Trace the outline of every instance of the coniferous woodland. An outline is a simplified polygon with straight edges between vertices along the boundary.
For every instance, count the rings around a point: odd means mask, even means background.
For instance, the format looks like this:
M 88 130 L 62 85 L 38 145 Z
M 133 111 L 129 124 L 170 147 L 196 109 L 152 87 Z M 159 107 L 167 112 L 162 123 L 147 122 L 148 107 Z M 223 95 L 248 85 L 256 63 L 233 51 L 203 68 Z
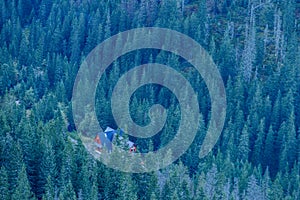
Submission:
M 287 199 L 291 200 L 300 199 L 300 14 L 300 0 L 109 0 L 105 1 L 93 0 L 0 0 L 0 152 L 0 200 L 41 199 L 45 200 L 60 199 L 199 199 L 260 199 Z M 186 77 L 197 92 L 201 114 L 200 127 L 192 144 L 186 153 L 170 166 L 155 172 L 135 174 L 125 173 L 111 169 L 93 158 L 86 150 L 78 138 L 72 114 L 71 100 L 74 81 L 81 63 L 91 50 L 107 38 L 120 32 L 134 28 L 151 26 L 168 28 L 184 33 L 198 42 L 209 52 L 220 71 L 226 88 L 227 98 L 226 122 L 222 134 L 212 152 L 203 159 L 199 159 L 198 155 L 210 117 L 210 97 L 204 81 L 192 66 L 181 58 L 169 52 L 147 49 L 135 51 L 122 56 L 112 64 L 101 79 L 101 87 L 97 88 L 96 103 L 97 119 L 104 129 L 107 125 L 118 129 L 112 116 L 110 102 L 111 94 L 114 86 L 123 73 L 136 66 L 151 62 L 170 65 Z M 166 88 L 156 85 L 146 85 L 135 92 L 130 101 L 131 115 L 136 123 L 142 125 L 149 123 L 148 109 L 151 105 L 159 103 L 167 108 L 170 115 L 165 126 L 160 133 L 148 139 L 131 138 L 138 146 L 138 152 L 146 152 L 159 149 L 168 143 L 175 136 L 180 116 L 180 107 L 175 96 Z M 98 127 L 89 127 L 96 132 Z

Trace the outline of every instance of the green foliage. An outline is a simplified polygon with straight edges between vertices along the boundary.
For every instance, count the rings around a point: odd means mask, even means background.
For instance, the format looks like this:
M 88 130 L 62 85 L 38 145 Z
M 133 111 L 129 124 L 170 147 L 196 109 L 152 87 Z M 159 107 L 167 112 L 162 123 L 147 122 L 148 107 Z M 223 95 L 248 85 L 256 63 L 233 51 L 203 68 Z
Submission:
M 42 199 L 46 200 L 63 199 L 274 199 L 300 199 L 299 183 L 300 151 L 300 106 L 299 1 L 293 0 L 256 1 L 236 0 L 232 1 L 178 0 L 147 0 L 95 1 L 27 0 L 0 0 L 0 195 L 0 199 Z M 200 127 L 194 141 L 186 153 L 177 161 L 161 171 L 142 174 L 131 174 L 115 171 L 92 159 L 78 139 L 72 112 L 71 102 L 74 82 L 80 65 L 85 57 L 102 41 L 120 32 L 134 28 L 155 26 L 174 29 L 191 37 L 202 45 L 211 55 L 218 67 L 226 86 L 227 110 L 226 120 L 222 135 L 215 148 L 205 159 L 199 159 L 198 155 L 209 123 L 211 107 L 211 100 L 204 81 L 186 60 L 169 52 L 150 49 L 143 49 L 126 54 L 117 59 L 108 69 L 101 78 L 95 98 L 96 116 L 92 115 L 90 107 L 85 105 L 84 98 L 79 103 L 82 107 L 82 121 L 79 125 L 86 127 L 91 134 L 99 131 L 97 120 L 103 129 L 106 126 L 117 127 L 111 113 L 110 99 L 114 86 L 122 75 L 135 66 L 148 63 L 157 62 L 171 66 L 188 79 L 192 86 L 198 94 L 199 106 L 201 113 Z M 148 110 L 155 103 L 161 104 L 168 109 L 167 122 L 161 132 L 153 137 L 145 139 L 137 138 L 126 135 L 124 140 L 130 139 L 138 144 L 138 151 L 143 153 L 160 149 L 173 139 L 180 123 L 181 111 L 177 99 L 165 87 L 154 85 L 146 85 L 135 92 L 129 102 L 132 119 L 139 125 L 147 125 L 150 121 Z M 112 152 L 110 162 L 121 162 L 127 168 L 137 167 L 140 163 L 130 163 L 119 158 L 116 152 Z M 81 84 L 83 97 L 91 95 L 90 86 Z M 173 156 L 170 150 L 164 159 L 154 161 L 159 163 L 168 163 Z M 135 81 L 143 80 L 148 74 L 141 74 Z
M 238 158 L 243 161 L 247 161 L 248 160 L 249 152 L 250 148 L 249 150 L 249 137 L 248 128 L 246 124 L 243 129 L 239 139 L 238 152 Z
M 12 200 L 27 199 L 35 199 L 32 192 L 28 181 L 26 172 L 25 167 L 23 164 L 21 171 L 19 172 L 18 179 L 17 187 L 14 190 L 12 196 Z
M 68 184 L 64 186 L 61 191 L 59 197 L 59 199 L 74 200 L 76 200 L 76 196 L 75 192 L 73 188 L 73 186 L 70 180 L 66 183 Z
M 45 192 L 42 199 L 45 200 L 54 200 L 54 195 L 55 195 L 54 191 L 55 193 L 53 186 L 53 181 L 52 183 L 51 178 L 49 175 L 47 178 L 47 182 L 45 186 Z
M 8 134 L 7 135 L 5 139 L 3 155 L 4 157 L 3 166 L 7 169 L 9 187 L 8 187 L 11 193 L 14 191 L 18 184 L 18 175 L 22 168 L 22 161 L 23 163 L 21 148 L 20 150 L 20 145 L 14 141 L 12 137 Z
M 4 200 L 9 200 L 10 198 L 10 196 L 8 188 L 9 184 L 8 186 L 8 176 L 5 168 L 3 166 L 0 171 L 0 198 Z

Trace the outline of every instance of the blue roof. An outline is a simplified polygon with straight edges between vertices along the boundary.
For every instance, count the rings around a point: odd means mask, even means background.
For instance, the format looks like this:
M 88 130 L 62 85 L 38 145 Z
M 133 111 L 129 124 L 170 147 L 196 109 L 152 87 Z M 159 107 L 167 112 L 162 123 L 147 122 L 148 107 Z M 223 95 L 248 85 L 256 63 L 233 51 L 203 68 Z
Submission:
M 110 141 L 111 143 L 113 140 L 114 135 L 116 132 L 117 131 L 109 127 L 107 127 L 104 132 L 105 132 L 105 133 L 107 137 Z
M 112 150 L 112 142 L 115 134 L 120 134 L 118 135 L 122 136 L 124 132 L 122 129 L 116 130 L 113 129 L 109 127 L 107 127 L 104 132 L 102 132 L 98 133 L 99 137 L 101 141 L 101 145 L 103 145 L 100 147 L 105 147 L 110 153 Z M 96 143 L 96 144 L 99 148 L 99 144 Z
M 105 132 L 105 133 L 107 137 L 110 141 L 111 143 L 113 140 L 113 139 L 115 132 L 114 132 L 110 131 L 112 132 Z
M 115 134 L 120 134 L 118 135 L 122 136 L 124 132 L 122 129 L 116 130 L 115 130 L 109 127 L 107 127 L 104 132 L 106 133 L 108 139 L 112 142 Z

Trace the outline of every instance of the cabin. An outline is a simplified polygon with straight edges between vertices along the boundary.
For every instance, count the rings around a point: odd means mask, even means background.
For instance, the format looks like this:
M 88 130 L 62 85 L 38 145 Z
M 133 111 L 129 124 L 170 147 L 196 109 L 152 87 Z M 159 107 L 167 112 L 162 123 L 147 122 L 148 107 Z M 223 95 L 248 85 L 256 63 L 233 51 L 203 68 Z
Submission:
M 96 149 L 95 149 L 97 153 L 101 153 L 104 147 L 109 153 L 112 152 L 113 148 L 114 136 L 117 134 L 122 137 L 123 133 L 123 131 L 121 130 L 115 130 L 109 127 L 107 127 L 104 132 L 97 133 L 94 139 Z M 136 144 L 130 141 L 127 142 L 127 143 L 129 150 L 129 152 L 136 152 L 137 148 Z
M 95 141 L 96 151 L 98 152 L 100 152 L 104 149 L 102 148 L 106 148 L 108 152 L 111 152 L 112 150 L 112 142 L 108 139 L 106 134 L 104 132 L 100 132 L 99 134 L 98 132 L 94 140 Z

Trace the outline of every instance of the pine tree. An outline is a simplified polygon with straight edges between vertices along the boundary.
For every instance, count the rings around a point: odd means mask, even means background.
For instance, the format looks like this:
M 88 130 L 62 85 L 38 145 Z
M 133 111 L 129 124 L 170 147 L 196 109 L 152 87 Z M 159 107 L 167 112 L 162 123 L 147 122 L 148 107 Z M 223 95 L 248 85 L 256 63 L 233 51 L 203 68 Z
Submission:
M 285 168 L 285 167 L 287 164 L 287 144 L 284 142 L 286 137 L 287 129 L 287 123 L 285 122 L 284 121 L 281 125 L 274 143 L 274 156 L 280 159 L 276 160 L 276 161 L 274 165 L 276 170 L 286 169 Z
M 43 152 L 41 161 L 40 165 L 39 174 L 39 186 L 40 190 L 38 192 L 38 196 L 43 196 L 41 195 L 45 193 L 46 187 L 50 187 L 48 186 L 50 185 L 47 186 L 47 184 L 53 183 L 55 179 L 57 176 L 57 171 L 55 163 L 55 157 L 53 149 L 51 143 L 42 138 L 44 145 L 43 143 L 43 148 L 42 152 Z M 47 180 L 50 176 L 51 180 Z
M 256 166 L 263 161 L 263 150 L 265 134 L 264 130 L 265 126 L 264 119 L 263 120 L 262 119 L 258 128 L 258 132 L 256 141 L 255 142 L 252 158 L 252 161 L 255 166 Z
M 189 185 L 186 180 L 183 180 L 181 184 L 179 189 L 177 190 L 180 190 L 176 193 L 178 193 L 178 199 L 191 199 L 190 194 L 190 189 Z
M 229 76 L 231 77 L 235 77 L 236 73 L 236 68 L 235 70 L 236 64 L 234 48 L 232 44 L 232 39 L 229 32 L 232 27 L 230 26 L 229 25 L 227 29 L 225 32 L 224 37 L 217 56 L 221 74 L 225 83 L 227 82 Z
M 55 195 L 54 186 L 53 188 L 53 183 L 50 176 L 47 177 L 47 182 L 45 186 L 45 194 L 43 196 L 42 200 L 54 200 Z
M 271 123 L 272 107 L 272 103 L 270 99 L 270 96 L 267 96 L 264 101 L 264 106 L 263 106 L 265 114 L 264 113 L 265 123 L 265 130 L 266 132 L 269 128 Z
M 85 51 L 85 55 L 86 54 L 90 53 L 91 50 L 96 47 L 96 45 L 102 42 L 102 34 L 103 36 L 102 29 L 102 24 L 100 24 L 101 15 L 99 9 L 97 9 L 96 13 L 94 13 L 95 18 L 91 19 L 86 41 L 84 53 Z
M 271 125 L 273 126 L 274 130 L 278 130 L 280 126 L 281 122 L 281 102 L 282 100 L 281 93 L 280 90 L 277 94 L 277 96 L 274 104 L 273 107 L 271 118 Z
M 5 200 L 9 200 L 10 198 L 9 190 L 8 177 L 6 170 L 4 167 L 1 167 L 0 174 L 0 199 Z
M 270 177 L 269 170 L 270 169 L 266 168 L 263 178 L 261 186 L 262 190 L 262 195 L 263 197 L 261 198 L 265 199 L 268 199 L 268 193 L 271 189 L 271 181 Z
M 247 124 L 246 124 L 243 129 L 239 139 L 238 152 L 238 157 L 239 159 L 244 161 L 248 160 L 249 148 L 249 136 Z
M 205 184 L 205 175 L 202 171 L 198 178 L 197 186 L 195 194 L 195 199 L 200 199 L 207 200 L 206 195 L 204 190 Z
M 180 13 L 177 9 L 176 1 L 170 0 L 162 0 L 160 8 L 158 12 L 158 17 L 156 21 L 156 25 L 162 27 L 166 27 L 171 28 L 175 30 L 177 30 L 181 27 L 178 27 L 179 23 L 178 22 L 180 18 Z
M 275 175 L 275 172 L 273 167 L 275 162 L 274 153 L 274 133 L 273 128 L 271 125 L 267 134 L 265 145 L 264 152 L 264 159 L 263 166 L 267 166 L 269 167 L 271 176 Z
M 138 196 L 137 191 L 141 190 L 139 188 L 138 182 L 133 180 L 132 175 L 128 173 L 125 174 L 122 174 L 120 178 L 121 183 L 120 186 L 121 187 L 120 194 L 118 199 L 122 200 L 131 199 L 144 199 L 147 197 L 145 196 L 140 196 L 140 198 L 138 198 Z M 140 193 L 139 195 L 141 195 Z
M 31 87 L 30 89 L 25 92 L 24 101 L 26 109 L 28 109 L 32 108 L 33 105 L 35 101 L 35 97 L 33 88 Z
M 16 70 L 14 66 L 15 65 L 7 64 L 1 64 L 0 67 L 0 94 L 3 95 L 6 89 L 10 89 L 12 87 L 16 84 Z
M 76 195 L 74 191 L 73 186 L 70 180 L 67 183 L 67 185 L 63 187 L 63 189 L 60 194 L 59 197 L 59 199 L 70 200 L 76 200 Z
M 3 151 L 4 157 L 4 167 L 6 168 L 8 177 L 9 189 L 11 193 L 13 192 L 18 185 L 18 177 L 19 173 L 22 169 L 23 162 L 21 148 L 20 150 L 20 145 L 15 142 L 12 137 L 11 137 L 8 133 L 5 140 L 4 149 L 4 153 Z
M 206 175 L 205 179 L 206 181 L 204 189 L 206 195 L 208 199 L 212 199 L 216 197 L 217 183 L 217 169 L 215 165 L 213 163 L 213 165 Z
M 52 3 L 52 1 L 46 0 L 42 0 L 40 6 L 40 17 L 42 21 L 43 24 L 45 24 L 48 17 L 51 11 Z
M 250 163 L 246 161 L 247 162 L 241 162 L 239 163 L 241 166 L 239 177 L 239 193 L 241 194 L 245 192 L 248 186 L 249 177 L 251 176 L 251 169 L 252 171 Z M 245 199 L 245 197 L 240 198 L 243 199 Z
M 23 164 L 21 171 L 19 172 L 18 179 L 17 187 L 15 189 L 12 195 L 12 200 L 29 199 L 35 199 L 30 187 L 29 182 L 27 178 L 26 170 L 24 165 Z
M 164 185 L 162 190 L 161 197 L 162 199 L 171 200 L 172 198 L 172 192 L 170 187 L 170 183 L 168 180 Z
M 240 199 L 239 192 L 239 183 L 237 178 L 234 178 L 233 185 L 233 191 L 231 193 L 231 199 L 238 200 Z
M 145 25 L 147 21 L 147 12 L 148 2 L 144 0 L 142 0 L 140 4 L 140 9 L 139 7 L 138 12 L 137 18 L 136 20 L 139 27 L 141 27 Z
M 259 185 L 257 179 L 253 176 L 255 175 L 251 175 L 248 182 L 248 185 L 246 193 L 246 199 L 251 200 L 259 200 L 263 199 L 262 191 L 260 186 Z
M 30 52 L 31 50 L 29 47 L 29 41 L 25 38 L 29 36 L 24 35 L 29 33 L 27 32 L 26 32 L 22 34 L 22 39 L 20 45 L 19 53 L 19 57 L 20 63 L 24 64 L 25 65 L 29 65 L 31 62 L 31 57 L 32 53 Z
M 289 165 L 289 166 L 291 169 L 296 161 L 297 155 L 297 146 L 296 142 L 297 142 L 295 126 L 294 121 L 294 112 L 291 112 L 288 120 L 286 126 L 285 134 L 284 146 L 286 149 L 286 151 L 284 152 L 282 152 L 281 151 L 283 159 L 284 158 L 288 159 L 286 160 Z M 285 153 L 287 154 L 285 155 L 283 155 Z
M 96 175 L 95 177 L 96 169 L 95 171 L 96 165 L 96 164 L 94 160 L 91 160 L 91 158 L 88 158 L 86 162 L 84 163 L 83 164 L 79 169 L 79 174 L 77 175 L 77 179 L 74 185 L 75 192 L 76 190 L 81 191 L 83 200 L 84 199 L 91 199 L 94 197 L 92 196 L 97 196 L 97 190 L 94 188 L 97 188 L 96 179 Z
M 137 193 L 137 198 L 140 199 L 150 199 L 151 195 L 154 191 L 155 194 L 157 191 L 157 178 L 154 173 L 152 173 L 148 172 L 150 173 L 134 174 L 133 176 L 133 180 L 137 187 L 136 189 Z
M 256 56 L 256 27 L 254 5 L 251 5 L 251 9 L 249 18 L 246 24 L 246 36 L 244 48 L 242 55 L 242 59 L 241 63 L 242 67 L 242 74 L 245 81 L 249 82 L 251 79 L 253 75 L 253 66 L 255 62 Z
M 214 0 L 125 0 L 104 2 L 100 1 L 0 0 L 0 159 L 0 199 L 24 199 L 35 198 L 47 200 L 64 199 L 248 199 L 300 199 L 299 175 L 300 161 L 299 132 L 300 116 L 299 67 L 300 60 L 298 34 L 298 0 L 275 0 L 271 1 L 247 0 L 218 1 Z M 91 132 L 99 130 L 97 118 L 102 126 L 115 124 L 111 111 L 109 98 L 118 78 L 135 65 L 156 62 L 171 65 L 190 81 L 198 95 L 199 103 L 203 118 L 195 140 L 188 151 L 177 161 L 159 172 L 140 174 L 126 174 L 107 168 L 103 163 L 91 161 L 80 141 L 76 144 L 69 141 L 63 118 L 61 114 L 72 97 L 74 81 L 83 56 L 87 55 L 97 44 L 117 33 L 137 27 L 151 27 L 154 26 L 172 28 L 193 38 L 209 52 L 219 67 L 223 79 L 227 86 L 227 117 L 223 133 L 214 151 L 202 161 L 197 157 L 210 117 L 210 99 L 204 82 L 182 57 L 164 51 L 144 49 L 124 55 L 110 67 L 103 76 L 97 89 L 96 108 L 98 117 L 92 116 L 89 107 L 82 108 L 82 125 Z M 150 106 L 157 103 L 166 107 L 172 114 L 168 119 L 162 132 L 149 140 L 137 139 L 140 152 L 155 151 L 172 140 L 178 127 L 180 116 L 180 107 L 175 97 L 163 87 L 148 85 L 137 90 L 132 97 L 130 105 L 132 118 L 141 125 L 147 125 L 149 119 L 147 113 Z M 120 158 L 117 152 L 111 152 L 109 162 L 119 162 L 128 170 L 140 166 L 140 161 L 134 164 Z M 170 151 L 162 157 L 154 157 L 153 164 L 170 164 L 173 157 Z M 71 106 L 68 106 L 67 116 L 72 138 L 76 133 Z M 137 75 L 136 80 L 145 80 L 147 74 Z M 89 86 L 83 85 L 84 93 L 90 95 Z M 255 9 L 263 5 L 261 13 Z M 116 43 L 117 48 L 124 40 Z M 246 21 L 246 28 L 240 23 Z
M 272 187 L 268 194 L 268 198 L 272 200 L 281 199 L 283 199 L 284 196 L 283 189 L 280 182 L 281 175 L 279 174 L 276 178 L 272 185 Z
M 282 36 L 282 21 L 281 16 L 282 14 L 280 10 L 278 9 L 275 10 L 274 19 L 274 35 L 273 37 L 275 41 L 275 59 L 278 64 L 277 66 L 279 66 L 279 65 L 282 60 L 282 41 L 281 41 L 283 37 Z
M 97 184 L 98 183 L 94 182 L 91 189 L 90 199 L 99 199 L 98 196 L 98 189 Z
M 104 39 L 107 39 L 112 35 L 111 30 L 112 29 L 111 25 L 112 27 L 111 22 L 111 16 L 110 9 L 106 10 L 106 20 L 104 30 Z
M 81 45 L 80 42 L 81 41 L 83 40 L 80 38 L 84 36 L 80 35 L 80 32 L 79 27 L 80 29 L 79 21 L 77 18 L 73 19 L 72 24 L 73 29 L 71 35 L 71 58 L 70 60 L 72 64 L 79 63 L 81 57 L 80 52 L 81 52 L 80 45 Z
M 291 36 L 294 31 L 295 21 L 295 4 L 296 6 L 295 0 L 286 0 L 288 1 L 284 1 L 283 6 L 284 4 L 283 22 L 283 30 L 285 35 L 285 39 L 288 44 L 290 42 L 288 41 L 292 38 Z

